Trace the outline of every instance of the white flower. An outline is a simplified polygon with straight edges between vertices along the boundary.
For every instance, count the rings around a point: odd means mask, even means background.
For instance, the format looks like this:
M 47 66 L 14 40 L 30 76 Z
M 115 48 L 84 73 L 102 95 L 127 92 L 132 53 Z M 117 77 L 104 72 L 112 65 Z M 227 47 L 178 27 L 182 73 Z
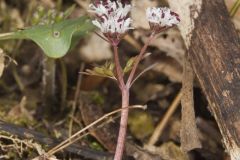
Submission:
M 124 6 L 121 2 L 117 1 L 113 1 L 107 0 L 104 2 L 100 1 L 99 3 L 95 4 L 90 4 L 89 7 L 90 8 L 89 12 L 95 13 L 97 18 L 97 19 L 92 21 L 94 25 L 101 29 L 101 32 L 106 33 L 111 33 L 109 34 L 117 33 L 122 34 L 126 33 L 129 29 L 132 29 L 132 27 L 130 27 L 132 19 L 128 17 L 128 16 L 132 6 L 129 4 L 125 4 Z
M 149 7 L 146 11 L 147 21 L 148 19 L 149 23 L 157 24 L 161 27 L 170 27 L 174 25 L 177 25 L 180 21 L 178 14 L 175 13 L 170 10 L 169 8 L 165 7 L 160 8 L 152 7 L 150 9 Z

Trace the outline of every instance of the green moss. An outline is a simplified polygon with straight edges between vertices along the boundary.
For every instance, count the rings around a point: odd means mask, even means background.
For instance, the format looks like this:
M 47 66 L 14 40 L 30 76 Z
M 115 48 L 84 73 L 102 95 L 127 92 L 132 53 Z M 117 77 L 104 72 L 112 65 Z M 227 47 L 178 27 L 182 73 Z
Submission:
M 94 103 L 98 105 L 103 105 L 105 101 L 105 99 L 103 95 L 102 95 L 98 92 L 93 92 L 92 95 L 92 99 L 93 103 Z
M 96 141 L 91 143 L 90 142 L 90 147 L 95 150 L 103 151 L 104 150 L 102 146 L 97 142 Z
M 151 115 L 144 111 L 140 110 L 135 110 L 131 112 L 130 113 L 128 123 L 129 124 L 129 128 L 132 134 L 138 139 L 143 139 L 149 136 L 154 130 L 154 125 L 153 120 Z

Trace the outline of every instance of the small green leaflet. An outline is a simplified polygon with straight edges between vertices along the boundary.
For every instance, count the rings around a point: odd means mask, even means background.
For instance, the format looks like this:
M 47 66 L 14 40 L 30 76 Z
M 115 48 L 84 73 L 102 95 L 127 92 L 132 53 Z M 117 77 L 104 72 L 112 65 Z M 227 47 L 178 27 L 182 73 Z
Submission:
M 71 46 L 73 37 L 74 37 L 74 40 L 77 40 L 95 28 L 89 18 L 84 16 L 76 19 L 63 20 L 63 21 L 49 25 L 41 25 L 35 26 L 14 32 L 8 33 L 0 34 L 0 40 L 13 39 L 29 39 L 33 41 L 40 46 L 46 55 L 52 58 L 58 58 L 62 57 L 67 53 Z

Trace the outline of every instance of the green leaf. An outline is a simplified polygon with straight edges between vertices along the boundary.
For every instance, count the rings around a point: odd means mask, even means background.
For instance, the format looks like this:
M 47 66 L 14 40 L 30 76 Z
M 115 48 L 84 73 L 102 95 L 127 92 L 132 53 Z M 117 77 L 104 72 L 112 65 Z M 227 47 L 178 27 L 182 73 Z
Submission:
M 136 57 L 131 57 L 127 62 L 125 68 L 124 66 L 123 72 L 125 73 L 129 72 L 132 68 L 134 64 Z
M 91 22 L 87 17 L 81 17 L 77 19 L 75 19 L 65 20 L 54 24 L 46 25 L 42 25 L 36 26 L 15 32 L 0 35 L 0 40 L 9 39 L 29 39 L 33 41 L 40 46 L 46 55 L 52 58 L 59 58 L 65 55 L 70 48 L 73 36 L 77 35 L 78 39 L 87 33 L 95 28 Z
M 115 66 L 114 63 L 110 62 L 106 62 L 103 66 L 97 66 L 92 69 L 94 70 L 91 70 L 87 69 L 85 73 L 89 75 L 93 75 L 102 77 L 106 77 L 114 79 L 116 79 L 114 75 L 114 71 L 113 71 Z
M 94 67 L 94 70 L 93 71 L 97 74 L 101 75 L 105 75 L 104 70 L 103 68 L 98 67 Z

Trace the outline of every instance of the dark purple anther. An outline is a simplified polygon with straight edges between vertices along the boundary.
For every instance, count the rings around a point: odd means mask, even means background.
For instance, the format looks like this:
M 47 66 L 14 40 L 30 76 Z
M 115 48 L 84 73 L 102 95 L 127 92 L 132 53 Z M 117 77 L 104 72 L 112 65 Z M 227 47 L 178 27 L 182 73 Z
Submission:
M 170 13 L 171 15 L 176 17 L 176 18 L 180 23 L 180 19 L 178 14 L 176 13 L 171 11 Z

